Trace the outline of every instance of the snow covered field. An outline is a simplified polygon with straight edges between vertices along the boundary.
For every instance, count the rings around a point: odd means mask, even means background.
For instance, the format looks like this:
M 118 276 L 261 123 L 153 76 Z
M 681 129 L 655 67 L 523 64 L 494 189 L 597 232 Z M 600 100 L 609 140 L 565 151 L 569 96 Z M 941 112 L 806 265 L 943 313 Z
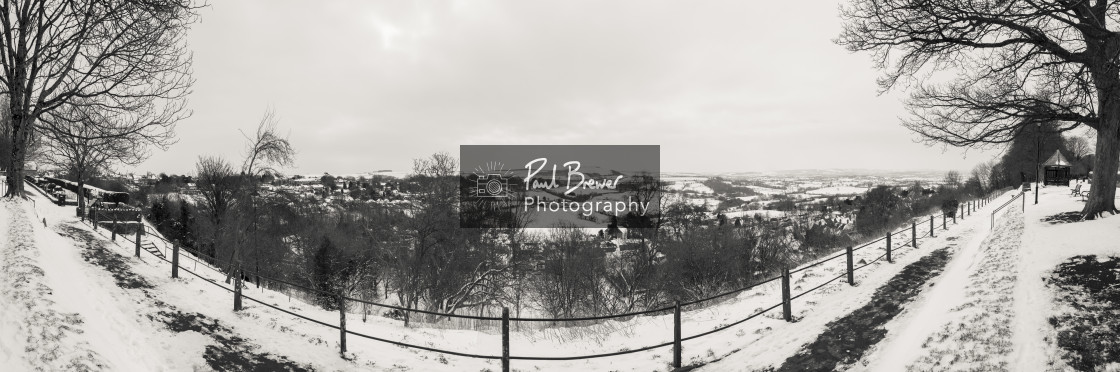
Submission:
M 850 195 L 862 195 L 870 189 L 866 187 L 840 186 L 832 186 L 808 191 L 805 192 L 808 194 L 829 196 Z

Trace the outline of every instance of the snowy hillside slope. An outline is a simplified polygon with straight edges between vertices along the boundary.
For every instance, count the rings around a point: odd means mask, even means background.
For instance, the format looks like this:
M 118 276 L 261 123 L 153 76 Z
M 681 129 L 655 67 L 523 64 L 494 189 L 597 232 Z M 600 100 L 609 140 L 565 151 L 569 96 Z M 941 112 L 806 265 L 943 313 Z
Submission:
M 224 287 L 223 276 L 184 255 L 182 268 L 197 272 L 203 279 L 181 272 L 181 279 L 169 279 L 170 265 L 144 252 L 139 259 L 132 257 L 133 248 L 128 241 L 109 242 L 103 230 L 96 232 L 73 217 L 73 207 L 56 207 L 40 197 L 37 210 L 50 227 L 30 223 L 43 272 L 63 279 L 45 279 L 59 286 L 73 286 L 63 303 L 95 305 L 65 310 L 92 319 L 84 333 L 111 340 L 91 347 L 91 354 L 104 358 L 107 367 L 137 363 L 142 370 L 232 369 L 266 365 L 269 369 L 465 371 L 500 370 L 497 361 L 467 358 L 396 346 L 349 335 L 345 359 L 338 354 L 338 330 L 303 320 L 246 299 L 245 311 L 232 312 L 232 296 Z M 729 329 L 683 343 L 685 365 L 705 365 L 704 370 L 751 370 L 779 365 L 827 328 L 827 324 L 865 305 L 875 291 L 908 266 L 951 242 L 973 241 L 983 229 L 987 206 L 944 232 L 938 225 L 937 238 L 920 238 L 918 249 L 900 247 L 909 239 L 896 239 L 895 264 L 878 261 L 857 272 L 857 287 L 837 280 L 792 302 L 796 323 L 782 321 L 780 308 Z M 672 314 L 638 317 L 582 327 L 566 327 L 544 331 L 514 325 L 511 354 L 525 356 L 567 356 L 629 350 L 672 339 Z M 350 314 L 347 326 L 351 331 L 429 347 L 487 355 L 500 354 L 501 337 L 494 329 L 482 331 L 403 327 L 400 321 L 374 315 L 363 323 L 359 314 Z M 683 311 L 685 337 L 738 321 L 749 314 L 771 307 L 780 301 L 778 284 L 774 281 L 720 301 Z M 599 359 L 568 361 L 513 361 L 514 369 L 552 371 L 589 370 L 647 371 L 670 369 L 671 349 L 665 348 Z M 338 312 L 324 311 L 275 291 L 249 286 L 245 295 L 325 324 L 338 324 Z M 792 277 L 795 295 L 843 273 L 844 260 L 836 260 L 800 272 Z M 5 331 L 0 346 L 0 356 L 14 365 L 38 366 L 19 352 L 18 338 Z M 882 253 L 881 244 L 856 252 L 856 261 L 869 262 Z M 126 361 L 122 349 L 148 356 Z M 4 209 L 4 221 L 12 220 L 18 213 Z M 919 235 L 927 235 L 927 227 L 920 224 Z M 19 216 L 27 221 L 37 217 Z M 64 355 L 82 355 L 68 351 Z
M 994 228 L 988 227 L 991 220 L 985 210 L 967 223 L 971 232 L 942 242 L 951 259 L 921 286 L 895 288 L 891 294 L 881 291 L 907 275 L 904 271 L 873 294 L 860 294 L 850 302 L 867 304 L 826 320 L 807 317 L 784 328 L 806 328 L 800 323 L 813 322 L 809 337 L 785 337 L 785 344 L 769 339 L 763 344 L 743 344 L 743 350 L 702 368 L 711 371 L 802 370 L 902 371 L 1120 371 L 1120 320 L 1115 317 L 1120 307 L 1120 216 L 1109 216 L 1093 221 L 1077 221 L 1084 200 L 1071 194 L 1068 187 L 1043 187 L 1039 202 L 1017 200 L 998 214 Z M 915 296 L 897 296 L 906 292 L 916 292 Z

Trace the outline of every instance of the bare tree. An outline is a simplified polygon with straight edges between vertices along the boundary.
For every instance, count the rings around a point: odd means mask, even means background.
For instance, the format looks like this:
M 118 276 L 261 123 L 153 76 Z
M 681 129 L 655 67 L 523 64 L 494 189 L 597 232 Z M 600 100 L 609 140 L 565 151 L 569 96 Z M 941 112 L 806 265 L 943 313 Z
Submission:
M 1054 121 L 1061 122 L 1060 130 L 1065 131 L 1084 125 L 1098 132 L 1093 183 L 1100 185 L 1114 185 L 1120 156 L 1120 32 L 1110 29 L 1120 17 L 1120 7 L 1115 2 L 1102 0 L 1022 1 L 1010 2 L 932 0 L 851 0 L 841 11 L 844 29 L 837 42 L 850 50 L 871 52 L 877 67 L 886 71 L 878 83 L 883 90 L 909 85 L 916 86 L 907 104 L 913 115 L 902 123 L 927 142 L 961 146 L 982 146 L 1009 142 L 1026 127 Z M 1105 212 L 1116 213 L 1114 187 L 1094 187 L 1082 212 L 1085 219 L 1092 219 Z M 953 79 L 924 79 L 936 70 L 956 73 Z
M 152 146 L 163 149 L 173 143 L 173 123 L 154 123 L 145 121 L 146 117 L 99 112 L 94 104 L 83 106 L 69 106 L 65 109 L 44 115 L 42 123 L 52 129 L 41 133 L 44 139 L 44 156 L 46 161 L 71 174 L 82 191 L 88 179 L 114 165 L 137 165 L 149 156 L 148 147 Z M 85 192 L 78 192 L 78 211 L 84 211 L 86 205 Z
M 972 169 L 971 174 L 972 179 L 977 179 L 983 190 L 988 190 L 994 187 L 989 176 L 991 174 L 993 167 L 993 161 L 988 161 L 986 162 L 982 162 L 978 164 Z
M 956 189 L 960 187 L 962 182 L 962 178 L 961 174 L 957 171 L 953 170 L 947 172 L 943 180 L 943 184 L 947 187 L 951 189 Z
M 226 244 L 231 242 L 236 243 L 236 239 L 229 239 L 230 233 L 239 230 L 232 227 L 230 222 L 238 218 L 235 214 L 240 206 L 240 201 L 244 199 L 242 194 L 245 189 L 244 179 L 234 172 L 233 167 L 226 161 L 218 157 L 200 157 L 196 165 L 197 176 L 196 182 L 200 195 L 200 212 L 205 215 L 212 231 L 209 243 L 208 253 L 216 258 L 219 251 L 231 251 L 226 281 L 228 283 L 235 267 L 236 255 L 235 249 L 226 249 Z
M 291 166 L 294 162 L 295 151 L 291 146 L 286 136 L 282 138 L 277 132 L 277 121 L 274 110 L 270 108 L 266 111 L 258 125 L 255 135 L 251 137 L 242 132 L 247 141 L 245 165 L 243 170 L 246 175 L 254 177 L 263 172 L 277 173 L 274 167 Z
M 1088 140 L 1084 137 L 1074 135 L 1076 136 L 1069 136 L 1064 138 L 1065 143 L 1065 147 L 1069 150 L 1075 161 L 1081 161 L 1086 156 L 1092 154 L 1093 149 Z
M 191 58 L 185 47 L 184 37 L 189 26 L 195 19 L 195 7 L 190 0 L 109 1 L 87 0 L 2 0 L 0 6 L 0 92 L 9 96 L 12 147 L 8 167 L 8 196 L 20 195 L 23 190 L 22 175 L 30 144 L 36 132 L 50 132 L 58 129 L 39 119 L 66 106 L 94 105 L 106 115 L 131 115 L 148 118 L 142 122 L 173 123 L 186 117 L 185 98 L 193 81 L 190 77 Z
M 267 108 L 258 125 L 255 133 L 252 137 L 242 132 L 246 139 L 246 153 L 242 172 L 243 180 L 242 185 L 248 190 L 258 190 L 259 175 L 266 172 L 273 174 L 278 173 L 277 167 L 284 167 L 291 166 L 294 162 L 295 151 L 291 146 L 287 138 L 280 136 L 277 132 L 277 121 L 273 109 Z M 234 246 L 233 256 L 239 263 L 242 259 L 244 248 L 250 249 L 256 259 L 255 267 L 259 270 L 259 260 L 261 248 L 258 243 L 265 240 L 255 236 L 261 232 L 258 228 L 258 221 L 266 217 L 258 213 L 258 207 L 262 205 L 263 198 L 255 192 L 250 191 L 242 195 L 249 200 L 245 203 L 240 203 L 245 209 L 240 215 L 245 217 L 238 222 L 245 225 L 242 234 L 238 234 L 239 239 Z

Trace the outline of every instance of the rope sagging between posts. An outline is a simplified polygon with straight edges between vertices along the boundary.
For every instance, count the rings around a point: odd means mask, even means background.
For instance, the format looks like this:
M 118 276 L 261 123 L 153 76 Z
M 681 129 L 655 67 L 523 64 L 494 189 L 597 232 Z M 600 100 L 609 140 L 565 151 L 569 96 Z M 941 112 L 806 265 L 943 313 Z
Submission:
M 412 309 L 360 300 L 338 295 L 340 318 L 337 326 L 298 314 L 241 294 L 241 275 L 240 270 L 234 288 L 227 288 L 192 271 L 182 268 L 189 273 L 215 286 L 234 293 L 236 302 L 243 298 L 307 321 L 340 330 L 340 351 L 346 353 L 346 334 L 405 347 L 471 358 L 500 359 L 503 363 L 503 370 L 508 370 L 511 360 L 575 360 L 608 357 L 645 351 L 672 345 L 675 359 L 674 365 L 678 365 L 683 342 L 706 336 L 743 323 L 782 306 L 783 318 L 792 322 L 791 302 L 846 276 L 850 285 L 854 285 L 854 272 L 886 258 L 890 261 L 890 243 L 892 232 L 884 237 L 855 248 L 847 246 L 842 254 L 811 264 L 795 271 L 801 271 L 842 256 L 847 256 L 847 268 L 846 272 L 795 296 L 790 296 L 790 269 L 782 270 L 781 275 L 747 287 L 683 304 L 678 301 L 672 307 L 622 314 L 577 318 L 509 318 L 508 308 L 503 308 L 503 314 L 501 318 L 451 314 Z M 555 357 L 516 356 L 510 354 L 508 343 L 510 335 L 508 324 L 509 320 L 526 321 L 574 321 L 618 318 L 663 312 L 673 309 L 674 317 L 674 340 L 667 342 L 623 351 L 586 355 Z M 503 350 L 502 355 L 481 355 L 452 351 L 380 338 L 346 329 L 345 304 L 347 300 L 413 312 L 450 317 L 502 321 Z M 697 303 L 747 290 L 775 280 L 782 280 L 782 302 L 741 319 L 692 336 L 682 337 L 681 332 L 682 324 L 680 306 Z M 888 241 L 887 253 L 858 267 L 854 267 L 853 252 L 884 239 Z M 172 261 L 154 254 L 157 258 L 172 264 L 172 275 L 177 277 L 179 248 L 178 244 L 172 243 Z M 258 274 L 259 279 L 270 280 L 310 291 L 320 291 Z M 912 244 L 916 249 L 916 221 L 911 226 Z M 933 216 L 930 216 L 931 227 L 930 236 L 933 237 Z M 197 265 L 199 252 L 192 252 Z M 234 305 L 237 310 L 242 310 L 238 303 Z M 947 217 L 943 213 L 943 228 Z M 210 268 L 220 273 L 217 268 Z M 904 229 L 897 233 L 905 233 Z

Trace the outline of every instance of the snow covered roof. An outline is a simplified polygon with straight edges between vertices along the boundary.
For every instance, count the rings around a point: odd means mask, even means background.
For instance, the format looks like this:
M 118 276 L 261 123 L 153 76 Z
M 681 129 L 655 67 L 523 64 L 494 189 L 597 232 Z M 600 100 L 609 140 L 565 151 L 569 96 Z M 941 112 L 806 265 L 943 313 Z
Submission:
M 1049 167 L 1069 167 L 1071 166 L 1068 160 L 1061 154 L 1060 150 L 1056 150 L 1054 154 L 1044 163 L 1044 166 Z

